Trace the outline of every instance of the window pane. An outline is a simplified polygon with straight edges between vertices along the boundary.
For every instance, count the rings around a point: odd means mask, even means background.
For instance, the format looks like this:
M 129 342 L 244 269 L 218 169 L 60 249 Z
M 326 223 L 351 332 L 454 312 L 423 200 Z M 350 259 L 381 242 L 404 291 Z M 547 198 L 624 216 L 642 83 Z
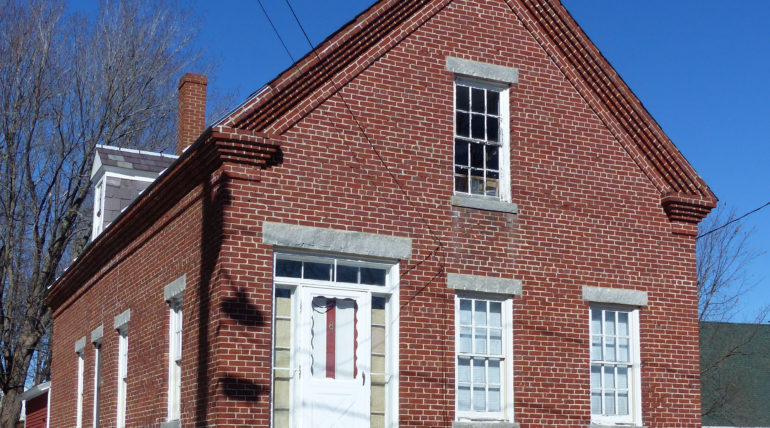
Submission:
M 460 321 L 461 325 L 471 325 L 472 304 L 471 300 L 461 299 L 460 302 Z
M 457 111 L 456 114 L 456 135 L 466 137 L 470 136 L 470 114 Z
M 626 367 L 618 367 L 617 370 L 617 388 L 620 389 L 627 389 L 628 387 L 628 368 Z
M 601 366 L 599 365 L 592 365 L 591 368 L 591 377 L 590 384 L 591 388 L 601 388 Z
M 337 265 L 337 282 L 358 283 L 358 267 L 351 266 Z
M 457 405 L 459 410 L 470 410 L 471 404 L 471 399 L 470 386 L 458 386 L 457 400 L 458 404 Z
M 473 88 L 472 91 L 472 111 L 474 112 L 485 113 L 485 100 L 484 98 L 485 94 L 483 89 Z
M 480 353 L 487 354 L 487 349 L 486 328 L 475 328 L 474 353 Z
M 615 389 L 615 372 L 614 374 L 615 366 L 604 366 L 604 379 L 603 383 L 605 389 Z
M 489 302 L 489 313 L 490 311 L 489 320 L 489 325 L 493 327 L 502 327 L 502 323 L 501 310 L 502 306 L 501 302 Z
M 458 358 L 458 382 L 469 383 L 471 379 L 470 358 Z
M 591 334 L 602 334 L 601 321 L 601 310 L 591 310 Z
M 501 360 L 496 360 L 490 359 L 488 362 L 488 383 L 491 385 L 497 385 L 501 384 L 500 371 Z
M 491 411 L 501 411 L 501 396 L 499 387 L 490 387 L 488 392 L 489 397 L 488 410 Z
M 464 140 L 456 139 L 455 142 L 455 165 L 464 166 L 468 166 L 469 154 L 468 156 L 469 148 L 469 142 Z
M 615 348 L 615 337 L 605 337 L 605 348 L 604 361 L 616 361 Z
M 598 361 L 602 361 L 602 347 L 601 336 L 595 335 L 591 335 L 591 360 Z
M 486 147 L 486 168 L 493 170 L 499 170 L 499 147 L 490 145 Z
M 486 117 L 487 123 L 487 140 L 492 142 L 496 142 L 500 141 L 499 136 L 499 118 L 490 116 Z
M 616 312 L 612 311 L 605 311 L 605 335 L 615 335 L 615 316 Z
M 473 391 L 473 410 L 482 411 L 486 410 L 486 400 L 485 391 L 484 387 L 480 387 L 474 386 Z
M 469 98 L 470 100 L 469 88 L 465 86 L 456 85 L 456 108 L 462 110 L 469 110 L 470 103 Z
M 484 168 L 484 144 L 472 143 L 470 149 L 470 166 L 474 168 Z
M 331 280 L 331 265 L 326 263 L 304 262 L 304 278 L 307 279 L 324 280 L 328 281 Z
M 489 353 L 495 355 L 502 355 L 502 329 L 490 329 L 489 349 Z
M 604 415 L 616 415 L 615 410 L 614 393 L 610 392 L 604 392 Z
M 619 338 L 618 341 L 617 360 L 623 362 L 629 362 L 629 339 L 625 338 Z
M 484 195 L 484 171 L 480 169 L 471 169 L 471 194 L 475 194 Z
M 602 415 L 601 402 L 601 393 L 598 391 L 592 391 L 591 394 L 591 410 L 592 414 L 598 415 Z
M 277 259 L 276 262 L 276 271 L 275 275 L 281 277 L 285 277 L 300 278 L 301 274 L 302 262 L 298 261 L 289 260 L 285 260 Z
M 499 183 L 498 178 L 498 174 L 493 172 L 487 172 L 486 191 L 486 196 L 498 196 L 498 185 Z
M 629 335 L 628 324 L 628 313 L 623 312 L 619 312 L 621 313 L 618 313 L 618 335 L 621 336 L 627 336 Z
M 628 415 L 628 402 L 629 398 L 627 392 L 623 392 L 618 394 L 618 409 L 617 414 L 620 415 Z
M 485 360 L 476 358 L 472 360 L 473 371 L 472 375 L 473 383 L 477 384 L 486 382 L 486 375 Z
M 472 116 L 471 125 L 472 137 L 476 139 L 485 139 L 485 116 L 478 114 L 473 114 Z
M 468 193 L 468 170 L 464 168 L 455 167 L 455 190 L 459 192 Z
M 385 286 L 386 269 L 376 268 L 361 267 L 360 271 L 361 277 L 361 284 Z
M 499 115 L 499 92 L 490 90 L 487 90 L 487 113 L 493 115 Z
M 471 353 L 472 349 L 471 342 L 472 344 L 471 331 L 471 327 L 462 327 L 460 330 L 460 338 L 459 351 L 462 353 Z
M 476 301 L 475 303 L 474 324 L 477 326 L 486 326 L 487 322 L 487 301 Z

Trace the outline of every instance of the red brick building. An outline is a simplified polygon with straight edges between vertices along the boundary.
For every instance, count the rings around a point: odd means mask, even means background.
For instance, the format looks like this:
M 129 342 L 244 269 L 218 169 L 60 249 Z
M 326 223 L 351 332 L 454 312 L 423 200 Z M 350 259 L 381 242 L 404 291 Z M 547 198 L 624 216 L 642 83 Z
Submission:
M 203 131 L 204 79 L 190 74 L 180 82 L 180 148 L 191 144 L 107 226 L 53 286 L 48 301 L 54 312 L 51 426 L 90 426 L 95 416 L 102 426 L 432 426 L 482 427 L 602 426 L 695 427 L 700 425 L 698 338 L 694 239 L 698 223 L 717 203 L 713 194 L 557 0 L 380 0 L 330 38 L 246 101 L 233 114 Z M 103 166 L 107 178 L 127 173 L 136 165 L 116 152 Z

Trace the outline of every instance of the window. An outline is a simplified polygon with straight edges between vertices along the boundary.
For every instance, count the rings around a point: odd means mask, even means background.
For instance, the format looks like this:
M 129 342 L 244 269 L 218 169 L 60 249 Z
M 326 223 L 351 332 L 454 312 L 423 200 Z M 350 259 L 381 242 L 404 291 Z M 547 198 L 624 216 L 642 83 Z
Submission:
M 590 369 L 591 405 L 592 420 L 597 423 L 606 424 L 622 423 L 627 424 L 640 424 L 640 377 L 638 325 L 638 310 L 608 306 L 591 306 L 590 311 L 590 334 L 591 346 L 590 353 L 591 365 Z
M 177 298 L 170 301 L 169 318 L 170 333 L 169 334 L 169 369 L 168 404 L 168 421 L 180 420 L 181 380 L 182 346 L 182 304 L 181 300 Z
M 96 428 L 98 427 L 99 416 L 100 412 L 99 405 L 101 377 L 101 342 L 94 342 L 94 381 L 93 414 L 93 427 Z
M 127 331 L 122 328 L 119 332 L 118 363 L 118 380 L 117 403 L 117 428 L 124 428 L 126 425 L 126 410 L 127 388 L 127 375 L 128 353 L 128 342 Z
M 463 78 L 456 78 L 455 83 L 455 145 L 454 156 L 455 178 L 454 193 L 491 197 L 510 201 L 509 179 L 508 118 L 508 86 Z
M 78 368 L 77 381 L 77 397 L 76 420 L 76 427 L 78 428 L 82 427 L 83 406 L 84 384 L 84 351 L 82 350 L 77 353 Z
M 512 399 L 511 316 L 511 300 L 471 296 L 456 296 L 456 412 L 458 420 L 512 420 Z

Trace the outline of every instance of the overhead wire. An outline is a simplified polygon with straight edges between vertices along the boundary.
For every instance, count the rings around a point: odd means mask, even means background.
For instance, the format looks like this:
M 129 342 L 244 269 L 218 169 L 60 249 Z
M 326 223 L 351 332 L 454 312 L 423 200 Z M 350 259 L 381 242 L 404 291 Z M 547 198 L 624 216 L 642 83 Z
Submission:
M 714 228 L 695 237 L 696 240 L 704 237 L 708 235 L 724 228 L 731 224 L 741 220 L 752 214 L 753 214 L 769 206 L 770 206 L 770 201 L 769 201 L 763 205 L 748 212 L 734 219 L 730 220 L 724 224 L 720 226 Z

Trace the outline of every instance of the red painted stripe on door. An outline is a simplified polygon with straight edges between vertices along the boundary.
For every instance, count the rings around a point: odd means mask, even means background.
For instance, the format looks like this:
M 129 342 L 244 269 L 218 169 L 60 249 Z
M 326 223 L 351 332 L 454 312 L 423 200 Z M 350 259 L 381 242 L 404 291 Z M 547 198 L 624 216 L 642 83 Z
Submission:
M 336 299 L 327 300 L 326 322 L 327 326 L 326 337 L 326 378 L 335 378 L 335 359 L 336 329 Z

